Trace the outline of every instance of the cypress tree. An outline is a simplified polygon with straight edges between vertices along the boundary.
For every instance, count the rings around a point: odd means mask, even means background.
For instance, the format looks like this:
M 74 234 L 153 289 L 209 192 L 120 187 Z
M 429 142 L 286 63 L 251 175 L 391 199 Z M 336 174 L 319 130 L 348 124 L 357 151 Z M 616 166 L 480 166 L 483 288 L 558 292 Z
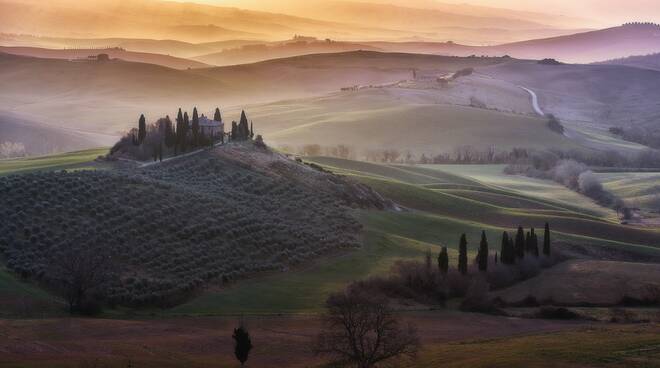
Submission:
M 216 108 L 215 110 L 214 117 L 214 121 L 216 121 L 221 122 L 222 120 L 221 113 L 219 109 L 220 108 Z
M 525 254 L 530 253 L 531 253 L 531 235 L 530 231 L 528 231 L 526 232 L 525 241 Z
M 176 121 L 175 144 L 175 156 L 177 153 L 178 149 L 182 146 L 181 137 L 182 132 L 183 128 L 183 114 L 181 108 L 179 108 L 177 115 Z
M 200 132 L 199 119 L 198 112 L 196 107 L 194 107 L 192 117 L 192 124 L 193 144 L 195 146 L 197 146 L 199 141 L 199 130 Z
M 249 353 L 253 346 L 252 345 L 249 333 L 243 326 L 234 329 L 233 338 L 235 341 L 235 348 L 234 352 L 237 359 L 241 364 L 242 367 L 248 359 Z
M 189 116 L 187 112 L 184 112 L 180 140 L 181 138 L 181 146 L 183 151 L 185 152 L 187 145 L 188 132 L 190 128 L 190 123 Z
M 138 144 L 142 144 L 144 141 L 146 137 L 146 121 L 145 117 L 142 113 L 139 119 L 138 136 Z
M 482 231 L 480 246 L 478 254 L 478 264 L 479 270 L 483 272 L 487 271 L 489 254 L 488 244 L 485 231 Z
M 447 247 L 443 246 L 440 253 L 438 257 L 438 267 L 442 275 L 446 275 L 448 272 L 448 260 L 449 262 Z
M 498 254 L 496 250 L 494 257 L 494 264 L 497 265 L 498 263 Z
M 509 240 L 508 250 L 509 248 L 509 261 L 511 265 L 515 264 L 516 260 L 516 254 L 514 242 L 513 237 L 509 235 L 508 242 Z
M 519 227 L 516 235 L 515 242 L 515 246 L 516 256 L 521 259 L 524 258 L 525 252 L 525 247 L 526 245 L 525 240 L 525 236 L 524 231 L 522 227 Z
M 249 137 L 250 132 L 249 131 L 248 119 L 247 118 L 244 109 L 241 114 L 241 116 L 240 121 L 238 126 L 239 130 L 239 135 L 238 139 L 241 140 L 247 140 Z
M 232 121 L 231 138 L 232 142 L 233 141 L 238 139 L 238 126 L 236 122 L 237 121 Z
M 250 121 L 250 139 L 253 139 L 254 137 L 253 123 L 254 122 Z
M 466 275 L 468 267 L 467 262 L 468 264 L 467 257 L 467 244 L 466 235 L 462 233 L 460 240 L 459 247 L 458 268 L 459 272 L 463 275 Z
M 531 231 L 531 251 L 534 256 L 537 257 L 539 256 L 538 239 L 537 235 L 535 232 L 534 228 L 532 228 Z
M 549 223 L 546 222 L 545 227 L 544 238 L 543 249 L 543 253 L 546 257 L 551 255 L 550 234 L 550 230 Z
M 173 129 L 172 122 L 168 114 L 165 119 L 165 143 L 166 147 L 171 148 L 175 143 L 174 131 Z
M 500 257 L 501 263 L 506 264 L 510 264 L 510 258 L 509 239 L 507 231 L 503 232 L 501 246 L 500 253 Z

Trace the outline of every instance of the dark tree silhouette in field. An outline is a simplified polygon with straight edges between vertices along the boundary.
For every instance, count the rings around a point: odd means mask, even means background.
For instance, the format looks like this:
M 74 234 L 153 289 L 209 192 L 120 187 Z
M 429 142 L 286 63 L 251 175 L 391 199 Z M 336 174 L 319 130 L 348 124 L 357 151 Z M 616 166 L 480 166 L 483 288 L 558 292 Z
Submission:
M 222 118 L 221 113 L 219 108 L 216 108 L 215 111 L 213 120 L 216 121 L 222 121 Z
M 198 112 L 196 107 L 194 107 L 192 117 L 192 126 L 193 142 L 193 146 L 198 146 L 199 142 L 199 131 L 200 133 L 199 117 Z
M 485 272 L 487 271 L 488 267 L 489 250 L 488 247 L 489 247 L 485 231 L 482 231 L 481 239 L 480 244 L 478 255 L 478 267 L 480 271 Z
M 467 274 L 468 265 L 467 252 L 467 245 L 466 234 L 462 234 L 460 240 L 459 247 L 458 268 L 459 272 L 463 275 Z
M 525 239 L 525 235 L 524 231 L 522 227 L 519 227 L 517 231 L 516 237 L 515 240 L 515 249 L 517 258 L 521 259 L 524 258 L 525 252 L 526 243 Z
M 442 275 L 446 275 L 448 273 L 449 265 L 448 251 L 446 246 L 443 246 L 440 253 L 439 252 L 438 261 L 438 268 Z
M 68 245 L 64 251 L 54 257 L 49 270 L 51 281 L 67 302 L 71 313 L 93 314 L 100 311 L 101 305 L 105 298 L 108 285 L 112 283 L 116 275 L 113 261 L 110 255 L 106 250 L 88 246 L 80 246 Z
M 414 357 L 419 347 L 419 340 L 415 329 L 410 325 L 404 326 L 390 307 L 388 301 L 385 297 L 373 294 L 356 287 L 352 287 L 345 291 L 331 295 L 326 302 L 327 313 L 324 317 L 324 327 L 317 339 L 314 350 L 316 354 L 330 357 L 338 364 L 349 364 L 359 368 L 370 368 L 382 362 L 397 358 Z
M 235 341 L 235 347 L 234 352 L 237 359 L 241 364 L 243 367 L 245 363 L 248 360 L 249 354 L 253 346 L 252 347 L 251 339 L 249 333 L 245 327 L 241 325 L 237 328 L 235 328 L 232 336 Z
M 551 255 L 551 249 L 550 230 L 549 223 L 546 222 L 545 227 L 544 238 L 543 249 L 543 253 L 546 257 Z
M 237 140 L 238 138 L 238 126 L 236 122 L 237 121 L 232 121 L 231 135 L 230 136 L 232 141 Z
M 253 139 L 254 137 L 253 123 L 254 122 L 250 121 L 250 139 Z
M 144 115 L 142 114 L 139 119 L 138 136 L 138 143 L 141 144 L 143 143 L 146 137 L 147 132 L 146 129 L 146 120 Z
M 190 125 L 189 115 L 188 115 L 187 111 L 185 111 L 183 117 L 183 122 L 181 126 L 181 130 L 179 136 L 181 149 L 184 153 L 186 151 L 187 145 L 188 133 Z

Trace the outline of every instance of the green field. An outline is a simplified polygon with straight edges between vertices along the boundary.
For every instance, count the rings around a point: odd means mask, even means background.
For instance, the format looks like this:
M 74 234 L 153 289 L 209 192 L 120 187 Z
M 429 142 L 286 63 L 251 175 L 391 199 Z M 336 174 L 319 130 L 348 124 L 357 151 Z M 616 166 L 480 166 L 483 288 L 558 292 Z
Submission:
M 611 220 L 609 210 L 599 207 L 588 199 L 552 183 L 519 177 L 509 177 L 499 174 L 500 166 L 436 167 L 382 165 L 328 158 L 316 158 L 312 160 L 338 173 L 351 176 L 371 186 L 407 209 L 399 212 L 362 211 L 356 212 L 365 228 L 364 247 L 357 251 L 324 259 L 291 272 L 266 275 L 239 282 L 227 289 L 210 290 L 188 303 L 168 311 L 163 314 L 203 315 L 208 314 L 238 314 L 305 313 L 319 311 L 328 293 L 339 289 L 354 280 L 385 273 L 394 262 L 401 259 L 421 259 L 430 248 L 435 254 L 443 244 L 450 248 L 450 256 L 455 257 L 459 235 L 466 232 L 471 252 L 475 251 L 481 231 L 485 229 L 493 247 L 497 249 L 502 231 L 511 231 L 520 223 L 533 225 L 540 228 L 546 220 L 553 224 L 555 240 L 581 244 L 625 249 L 643 254 L 660 254 L 658 232 L 625 227 Z M 551 200 L 554 194 L 563 200 Z
M 53 155 L 7 160 L 0 160 L 0 175 L 5 175 L 15 173 L 23 173 L 32 171 L 45 170 L 82 169 L 96 168 L 100 165 L 92 162 L 99 156 L 107 154 L 108 148 L 99 148 L 87 150 Z
M 615 173 L 598 173 L 597 175 L 603 184 L 605 188 L 626 201 L 631 205 L 637 207 L 647 210 L 658 212 L 660 211 L 660 173 L 656 172 L 617 172 Z
M 501 173 L 502 166 L 382 165 L 330 158 L 313 158 L 311 160 L 339 174 L 348 176 L 367 184 L 403 208 L 399 211 L 374 211 L 354 210 L 364 228 L 363 247 L 358 250 L 328 256 L 287 271 L 257 275 L 245 280 L 239 280 L 224 289 L 210 287 L 188 302 L 173 309 L 137 311 L 138 315 L 145 313 L 165 316 L 172 315 L 213 315 L 295 313 L 313 313 L 322 309 L 324 300 L 329 293 L 340 289 L 352 281 L 386 273 L 397 260 L 410 259 L 421 259 L 428 250 L 437 253 L 440 246 L 449 246 L 453 263 L 460 233 L 467 233 L 471 252 L 475 250 L 481 231 L 485 229 L 492 248 L 498 248 L 502 231 L 512 231 L 519 225 L 542 228 L 546 221 L 551 222 L 554 240 L 582 244 L 616 248 L 644 254 L 660 255 L 660 234 L 657 230 L 643 229 L 618 224 L 610 210 L 600 207 L 586 198 L 554 183 L 516 176 L 507 176 Z M 27 166 L 31 169 L 59 167 L 63 165 L 80 165 L 99 152 L 72 155 L 78 159 L 63 160 L 67 155 L 40 159 L 52 165 Z M 110 311 L 108 315 L 123 315 L 124 311 Z M 6 284 L 16 283 L 17 279 L 9 278 Z M 13 170 L 26 170 L 18 165 Z M 32 160 L 20 160 L 28 164 Z
M 505 367 L 654 367 L 660 367 L 660 337 L 657 326 L 647 326 L 641 325 L 624 327 L 596 327 L 584 328 L 573 331 L 542 334 L 487 340 L 466 341 L 451 343 L 441 343 L 425 347 L 416 362 L 405 366 L 414 367 L 452 367 L 456 368 Z
M 541 149 L 579 149 L 583 148 L 571 140 L 548 129 L 544 119 L 532 116 L 437 102 L 446 93 L 442 91 L 394 88 L 390 89 L 370 89 L 347 93 L 338 93 L 320 97 L 249 106 L 250 117 L 264 123 L 259 126 L 259 130 L 273 146 L 286 145 L 297 147 L 307 144 L 318 144 L 325 146 L 344 144 L 354 148 L 361 154 L 370 149 L 396 148 L 402 152 L 409 150 L 416 154 L 432 155 L 452 150 L 457 147 L 467 145 L 483 148 L 483 142 L 503 150 L 518 147 Z

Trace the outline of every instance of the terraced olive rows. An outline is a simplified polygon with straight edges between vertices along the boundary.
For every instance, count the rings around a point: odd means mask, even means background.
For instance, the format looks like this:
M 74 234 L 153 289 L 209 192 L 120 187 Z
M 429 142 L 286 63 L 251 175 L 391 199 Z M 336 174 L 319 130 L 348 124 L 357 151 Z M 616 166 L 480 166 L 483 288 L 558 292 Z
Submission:
M 227 282 L 255 272 L 284 269 L 338 249 L 360 246 L 357 237 L 360 226 L 337 199 L 281 178 L 272 177 L 229 160 L 204 155 L 199 158 L 182 160 L 141 170 L 33 173 L 0 177 L 0 248 L 9 269 L 25 277 L 49 284 L 49 266 L 58 254 L 72 245 L 110 250 L 120 268 L 120 278 L 110 291 L 110 300 L 117 304 L 135 306 L 176 304 L 209 282 Z

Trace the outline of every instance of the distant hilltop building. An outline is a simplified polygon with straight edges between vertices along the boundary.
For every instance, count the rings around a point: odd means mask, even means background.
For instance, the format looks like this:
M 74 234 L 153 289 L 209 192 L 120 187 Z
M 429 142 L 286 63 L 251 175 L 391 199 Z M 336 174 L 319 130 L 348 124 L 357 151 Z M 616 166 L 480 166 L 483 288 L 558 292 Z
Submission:
M 214 120 L 209 118 L 202 114 L 199 120 L 200 133 L 207 137 L 212 138 L 216 137 L 224 131 L 224 124 L 221 117 L 220 117 L 219 121 Z

